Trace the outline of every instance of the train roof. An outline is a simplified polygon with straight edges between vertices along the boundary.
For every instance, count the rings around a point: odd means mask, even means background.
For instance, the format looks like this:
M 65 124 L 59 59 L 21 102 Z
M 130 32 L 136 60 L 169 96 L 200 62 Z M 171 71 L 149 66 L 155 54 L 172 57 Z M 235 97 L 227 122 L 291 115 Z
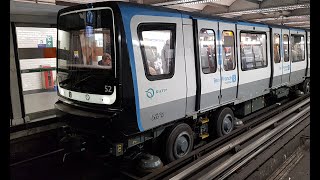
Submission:
M 82 4 L 74 6 L 67 7 L 63 9 L 59 10 L 58 15 L 63 13 L 66 12 L 83 9 L 90 8 L 108 6 L 124 6 L 128 8 L 137 9 L 145 9 L 150 11 L 154 11 L 155 14 L 161 12 L 167 13 L 174 14 L 178 16 L 182 15 L 182 17 L 190 18 L 190 17 L 198 19 L 205 19 L 218 21 L 234 23 L 239 24 L 244 24 L 258 26 L 262 26 L 274 28 L 290 29 L 295 30 L 301 31 L 301 30 L 310 32 L 310 30 L 302 28 L 296 27 L 291 27 L 283 25 L 271 24 L 264 23 L 237 19 L 229 18 L 213 15 L 209 15 L 203 14 L 196 12 L 191 12 L 174 9 L 159 6 L 155 6 L 143 4 L 139 4 L 130 2 L 116 1 L 108 1 L 104 2 L 99 2 L 84 4 Z

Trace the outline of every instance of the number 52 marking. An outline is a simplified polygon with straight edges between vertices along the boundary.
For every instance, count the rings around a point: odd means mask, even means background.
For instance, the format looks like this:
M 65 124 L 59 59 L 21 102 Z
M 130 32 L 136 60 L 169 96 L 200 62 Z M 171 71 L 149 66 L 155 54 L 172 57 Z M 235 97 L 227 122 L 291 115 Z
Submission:
M 105 85 L 105 92 L 112 92 L 112 86 Z

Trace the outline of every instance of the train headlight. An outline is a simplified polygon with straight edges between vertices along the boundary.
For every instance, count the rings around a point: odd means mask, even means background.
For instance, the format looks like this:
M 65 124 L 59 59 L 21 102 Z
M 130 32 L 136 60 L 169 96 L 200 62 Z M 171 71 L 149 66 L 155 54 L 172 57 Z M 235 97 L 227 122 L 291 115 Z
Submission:
M 64 90 L 61 88 L 59 88 L 60 94 L 63 95 L 64 95 Z
M 105 96 L 105 97 L 102 98 L 102 101 L 106 104 L 110 104 L 110 98 Z

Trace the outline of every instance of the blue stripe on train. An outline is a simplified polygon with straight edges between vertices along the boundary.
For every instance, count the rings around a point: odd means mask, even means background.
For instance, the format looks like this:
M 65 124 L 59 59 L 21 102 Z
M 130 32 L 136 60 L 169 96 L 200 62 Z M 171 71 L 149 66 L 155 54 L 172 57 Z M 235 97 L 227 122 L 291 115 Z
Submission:
M 134 87 L 135 102 L 136 106 L 136 111 L 137 121 L 140 132 L 144 131 L 144 129 L 142 125 L 140 113 L 140 106 L 139 102 L 137 78 L 136 73 L 135 60 L 133 50 L 132 38 L 130 25 L 132 17 L 135 15 L 141 15 L 158 16 L 177 17 L 181 17 L 181 14 L 177 12 L 178 13 L 168 12 L 163 12 L 155 11 L 151 9 L 141 8 L 135 6 L 131 6 L 127 4 L 119 4 L 119 6 L 122 16 L 126 38 L 129 55 L 133 81 Z

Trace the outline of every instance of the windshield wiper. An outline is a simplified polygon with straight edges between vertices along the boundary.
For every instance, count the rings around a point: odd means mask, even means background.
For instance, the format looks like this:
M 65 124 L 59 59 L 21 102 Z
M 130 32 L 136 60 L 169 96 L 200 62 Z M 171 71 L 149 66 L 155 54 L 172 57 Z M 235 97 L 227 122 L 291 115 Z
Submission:
M 70 81 L 71 78 L 67 78 L 58 83 L 60 84 L 61 83 L 65 83 L 66 81 Z
M 88 76 L 73 83 L 72 89 L 73 88 L 78 84 L 88 79 L 89 79 L 89 78 L 94 76 L 94 74 L 92 74 Z

